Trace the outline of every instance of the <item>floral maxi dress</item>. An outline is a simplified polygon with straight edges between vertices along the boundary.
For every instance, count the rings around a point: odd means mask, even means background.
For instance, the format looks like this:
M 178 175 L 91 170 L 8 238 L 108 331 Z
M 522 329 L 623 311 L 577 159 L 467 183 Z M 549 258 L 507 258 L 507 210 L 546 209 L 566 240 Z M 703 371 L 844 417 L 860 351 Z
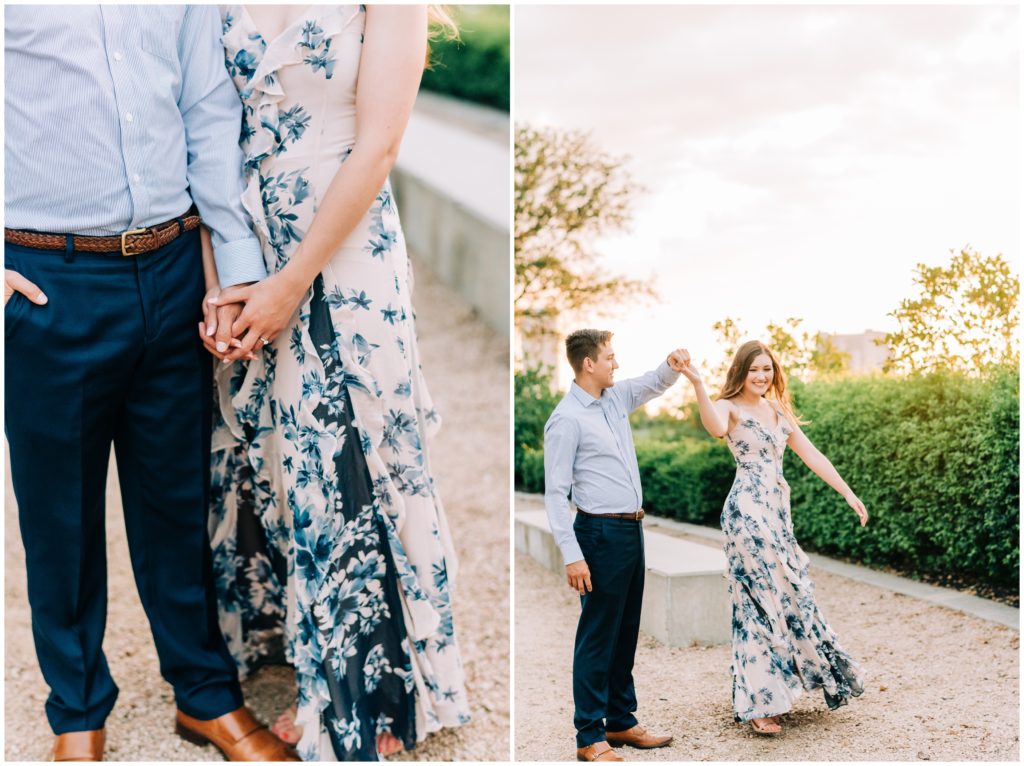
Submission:
M 769 430 L 754 417 L 744 417 L 726 436 L 738 468 L 722 514 L 732 611 L 732 663 L 734 715 L 737 722 L 787 713 L 802 690 L 821 689 L 829 709 L 837 708 L 863 692 L 863 671 L 842 648 L 815 601 L 813 584 L 809 575 L 809 561 L 794 537 L 790 509 L 790 489 L 783 475 L 783 455 L 792 427 L 777 408 L 777 425 Z
M 455 554 L 428 463 L 427 442 L 439 426 L 420 368 L 411 301 L 412 275 L 390 186 L 386 182 L 369 211 L 328 262 L 302 302 L 292 324 L 250 362 L 218 367 L 213 456 L 211 534 L 223 632 L 243 676 L 267 661 L 294 664 L 298 691 L 299 755 L 305 760 L 376 760 L 375 735 L 391 731 L 409 750 L 429 732 L 469 721 L 463 669 L 453 628 L 449 578 L 454 578 Z M 363 6 L 312 6 L 271 42 L 263 39 L 242 5 L 223 10 L 226 65 L 243 101 L 244 202 L 260 239 L 269 273 L 281 270 L 300 244 L 332 179 L 354 147 L 356 89 L 365 20 Z

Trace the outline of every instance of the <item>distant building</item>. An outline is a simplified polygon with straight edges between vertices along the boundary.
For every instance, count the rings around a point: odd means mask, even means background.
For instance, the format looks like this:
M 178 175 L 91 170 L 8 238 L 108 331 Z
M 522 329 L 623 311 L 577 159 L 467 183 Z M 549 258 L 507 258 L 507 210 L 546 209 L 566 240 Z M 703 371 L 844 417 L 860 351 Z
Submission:
M 885 345 L 877 345 L 874 341 L 883 339 L 887 333 L 879 331 L 868 330 L 858 334 L 825 334 L 834 345 L 836 349 L 849 355 L 849 371 L 855 373 L 867 373 L 880 371 L 890 355 L 890 349 Z

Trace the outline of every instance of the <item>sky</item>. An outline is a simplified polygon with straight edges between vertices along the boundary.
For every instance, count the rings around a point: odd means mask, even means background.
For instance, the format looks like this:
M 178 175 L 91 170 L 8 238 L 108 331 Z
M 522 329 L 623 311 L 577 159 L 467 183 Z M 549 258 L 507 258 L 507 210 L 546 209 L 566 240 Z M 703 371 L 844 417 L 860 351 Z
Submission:
M 1016 264 L 1020 253 L 1019 9 L 1010 6 L 516 6 L 514 108 L 517 122 L 587 131 L 606 153 L 628 156 L 627 169 L 647 190 L 637 199 L 631 231 L 593 244 L 609 271 L 653 279 L 663 300 L 654 306 L 622 305 L 611 318 L 576 317 L 575 326 L 595 325 L 616 331 L 614 345 L 625 377 L 644 372 L 676 346 L 688 346 L 696 360 L 719 361 L 711 324 L 729 315 L 755 338 L 768 322 L 799 316 L 805 329 L 841 333 L 894 329 L 889 312 L 915 292 L 912 281 L 915 263 L 946 263 L 950 250 L 969 245 L 986 254 L 1001 253 Z

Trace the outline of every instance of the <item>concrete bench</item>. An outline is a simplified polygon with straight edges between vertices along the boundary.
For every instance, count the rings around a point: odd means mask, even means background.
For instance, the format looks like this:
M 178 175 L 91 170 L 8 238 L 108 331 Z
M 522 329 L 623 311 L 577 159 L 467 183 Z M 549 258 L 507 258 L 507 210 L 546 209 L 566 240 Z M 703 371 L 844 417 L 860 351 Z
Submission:
M 705 645 L 723 644 L 730 642 L 731 620 L 730 607 L 725 579 L 726 559 L 721 550 L 644 528 L 646 571 L 641 629 L 668 646 L 689 646 L 695 642 Z M 515 513 L 515 538 L 517 550 L 529 555 L 551 571 L 564 575 L 564 565 L 561 553 L 553 540 L 545 510 L 523 509 Z

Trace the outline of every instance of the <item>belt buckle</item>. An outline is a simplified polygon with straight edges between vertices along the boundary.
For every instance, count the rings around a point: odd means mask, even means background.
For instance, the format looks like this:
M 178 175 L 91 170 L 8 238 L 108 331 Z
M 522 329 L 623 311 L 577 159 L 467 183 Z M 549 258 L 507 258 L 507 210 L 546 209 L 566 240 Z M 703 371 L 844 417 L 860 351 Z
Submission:
M 144 233 L 148 231 L 148 228 L 142 228 L 138 229 L 125 231 L 121 235 L 121 256 L 131 256 L 141 254 L 141 252 L 128 252 L 127 247 L 126 236 Z

